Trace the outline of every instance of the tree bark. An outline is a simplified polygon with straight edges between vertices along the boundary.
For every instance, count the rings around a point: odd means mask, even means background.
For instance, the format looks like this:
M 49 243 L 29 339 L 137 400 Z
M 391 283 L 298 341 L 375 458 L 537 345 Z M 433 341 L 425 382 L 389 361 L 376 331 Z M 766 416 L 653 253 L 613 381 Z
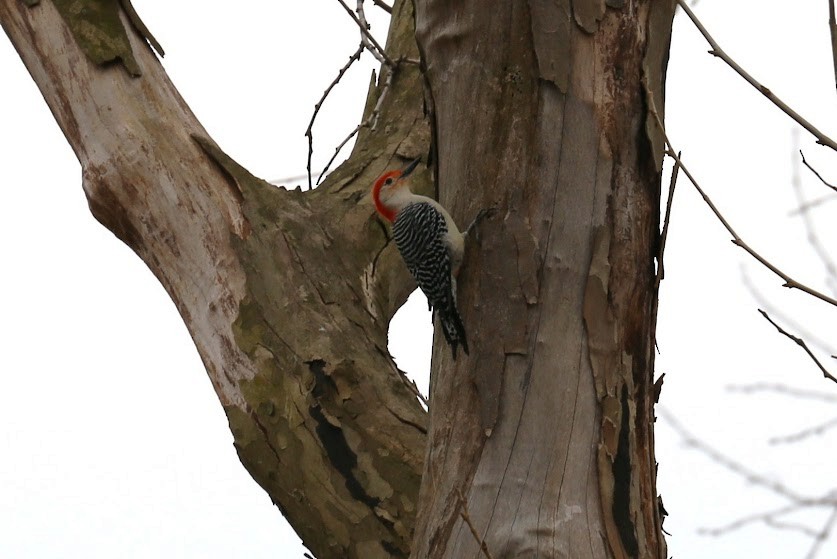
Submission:
M 647 116 L 643 76 L 659 108 L 674 9 L 673 2 L 580 0 L 497 2 L 488 10 L 481 1 L 417 0 L 416 28 L 433 115 L 437 178 L 442 203 L 463 223 L 480 208 L 498 207 L 498 215 L 487 223 L 460 280 L 464 322 L 471 326 L 472 359 L 451 363 L 443 352 L 434 353 L 431 387 L 431 428 L 412 557 L 479 557 L 482 540 L 492 557 L 623 557 L 666 558 L 657 501 L 653 435 L 653 355 L 656 300 L 654 259 L 657 253 L 662 142 Z
M 374 130 L 362 129 L 350 159 L 311 193 L 278 189 L 250 175 L 215 146 L 168 79 L 145 39 L 162 51 L 126 1 L 88 0 L 0 0 L 0 20 L 81 162 L 82 182 L 93 215 L 146 261 L 172 297 L 192 335 L 227 416 L 242 463 L 276 503 L 317 558 L 478 557 L 480 543 L 463 521 L 464 511 L 493 557 L 666 557 L 656 497 L 653 445 L 653 348 L 656 302 L 654 260 L 657 250 L 662 142 L 646 115 L 646 93 L 663 109 L 662 91 L 674 5 L 668 0 L 535 0 L 491 3 L 418 0 L 415 21 L 411 2 L 395 3 L 387 50 L 392 59 L 421 56 L 424 76 L 414 65 L 399 64 Z M 370 183 L 384 170 L 429 151 L 440 199 L 463 226 L 482 208 L 496 207 L 467 248 L 459 294 L 472 354 L 453 363 L 438 335 L 434 346 L 429 437 L 427 417 L 386 351 L 388 321 L 415 287 L 367 197 Z M 369 115 L 383 89 L 373 82 L 365 111 Z M 435 193 L 430 171 L 422 174 L 423 193 Z

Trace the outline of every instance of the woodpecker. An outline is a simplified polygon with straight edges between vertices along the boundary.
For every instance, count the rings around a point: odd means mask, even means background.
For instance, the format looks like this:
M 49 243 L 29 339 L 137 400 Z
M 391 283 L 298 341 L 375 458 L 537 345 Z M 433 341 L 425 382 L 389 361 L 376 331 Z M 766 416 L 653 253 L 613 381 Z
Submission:
M 469 353 L 465 330 L 456 305 L 456 278 L 464 250 L 464 236 L 459 230 L 450 214 L 436 200 L 413 193 L 410 189 L 411 174 L 421 160 L 417 158 L 401 170 L 392 170 L 385 173 L 375 181 L 372 191 L 372 196 L 377 212 L 392 224 L 393 236 L 397 247 L 409 271 L 427 298 L 430 309 L 439 317 L 445 339 L 450 346 L 455 361 L 459 344 L 465 353 Z

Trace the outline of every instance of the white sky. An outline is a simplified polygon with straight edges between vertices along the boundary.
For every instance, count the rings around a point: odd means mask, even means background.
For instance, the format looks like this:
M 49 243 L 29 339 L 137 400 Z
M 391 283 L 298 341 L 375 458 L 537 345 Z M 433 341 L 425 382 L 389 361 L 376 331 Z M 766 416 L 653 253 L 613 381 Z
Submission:
M 0 383 L 0 558 L 301 557 L 304 550 L 275 507 L 238 462 L 226 421 L 187 332 L 164 291 L 138 258 L 90 216 L 80 184 L 80 167 L 8 40 L 0 40 L 0 147 L 3 187 L 0 208 Z M 818 496 L 833 486 L 837 438 L 833 432 L 793 445 L 769 445 L 767 440 L 837 417 L 836 405 L 765 394 L 746 396 L 725 390 L 727 385 L 766 381 L 835 394 L 837 386 L 823 380 L 803 352 L 764 321 L 741 279 L 744 272 L 771 303 L 834 347 L 835 309 L 780 287 L 780 282 L 735 246 L 681 174 L 673 210 L 660 308 L 658 373 L 667 373 L 661 403 L 694 433 L 741 463 L 808 496 Z M 313 104 L 357 45 L 357 30 L 336 2 L 253 2 L 244 10 L 224 10 L 222 2 L 135 0 L 136 8 L 168 52 L 164 64 L 178 88 L 220 146 L 255 174 L 269 180 L 303 173 L 307 150 L 304 134 Z M 791 181 L 794 125 L 707 51 L 695 28 L 679 13 L 668 79 L 668 129 L 684 160 L 741 236 L 799 280 L 826 290 L 824 269 L 808 246 L 799 218 L 788 216 L 795 203 Z M 824 1 L 703 0 L 695 8 L 723 48 L 784 99 L 831 136 L 837 135 L 834 80 Z M 797 533 L 755 525 L 719 538 L 698 532 L 785 504 L 780 498 L 730 474 L 695 450 L 690 450 L 662 418 L 658 423 L 659 490 L 671 515 L 666 522 L 670 555 L 680 559 L 715 557 L 802 558 L 811 542 Z M 328 101 L 317 122 L 315 167 L 322 167 L 336 145 L 358 122 L 373 60 L 367 53 Z M 401 367 L 425 380 L 429 363 L 430 321 L 419 296 L 396 319 L 391 347 Z M 823 175 L 837 182 L 837 156 L 802 132 L 797 141 Z M 837 230 L 833 200 L 815 210 L 823 244 L 833 247 Z M 809 199 L 829 193 L 803 168 L 802 187 Z M 377 37 L 385 39 L 386 20 L 370 5 Z M 826 511 L 784 519 L 822 525 Z M 818 557 L 837 557 L 836 536 Z M 835 371 L 837 362 L 818 353 Z

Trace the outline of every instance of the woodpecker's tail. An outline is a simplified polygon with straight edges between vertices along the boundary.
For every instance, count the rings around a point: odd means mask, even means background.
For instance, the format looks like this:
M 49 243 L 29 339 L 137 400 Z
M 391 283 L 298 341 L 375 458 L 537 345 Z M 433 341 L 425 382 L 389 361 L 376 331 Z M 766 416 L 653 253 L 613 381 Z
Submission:
M 465 330 L 461 318 L 455 305 L 450 305 L 445 309 L 439 309 L 438 313 L 444 336 L 447 342 L 451 347 L 453 359 L 456 360 L 458 346 L 461 345 L 465 354 L 469 354 L 469 350 Z

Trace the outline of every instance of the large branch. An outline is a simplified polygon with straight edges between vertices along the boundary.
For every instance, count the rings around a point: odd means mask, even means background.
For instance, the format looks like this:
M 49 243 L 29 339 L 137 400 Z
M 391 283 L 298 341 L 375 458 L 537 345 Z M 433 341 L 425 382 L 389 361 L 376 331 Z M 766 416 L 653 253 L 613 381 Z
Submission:
M 81 162 L 83 186 L 93 215 L 133 249 L 162 282 L 185 320 L 228 417 L 240 458 L 318 558 L 407 556 L 415 512 L 425 436 L 425 413 L 406 387 L 387 351 L 386 333 L 389 320 L 413 286 L 365 196 L 368 185 L 388 164 L 426 152 L 429 135 L 423 114 L 418 69 L 401 67 L 380 116 L 387 134 L 363 132 L 350 159 L 319 189 L 306 194 L 277 189 L 254 177 L 225 156 L 211 140 L 177 92 L 138 30 L 144 28 L 113 3 L 93 0 L 75 3 L 0 1 L 0 20 Z M 416 57 L 410 3 L 396 4 L 389 47 L 392 56 Z M 379 87 L 372 84 L 368 109 L 374 106 Z M 95 50 L 103 45 L 119 45 L 116 54 Z

